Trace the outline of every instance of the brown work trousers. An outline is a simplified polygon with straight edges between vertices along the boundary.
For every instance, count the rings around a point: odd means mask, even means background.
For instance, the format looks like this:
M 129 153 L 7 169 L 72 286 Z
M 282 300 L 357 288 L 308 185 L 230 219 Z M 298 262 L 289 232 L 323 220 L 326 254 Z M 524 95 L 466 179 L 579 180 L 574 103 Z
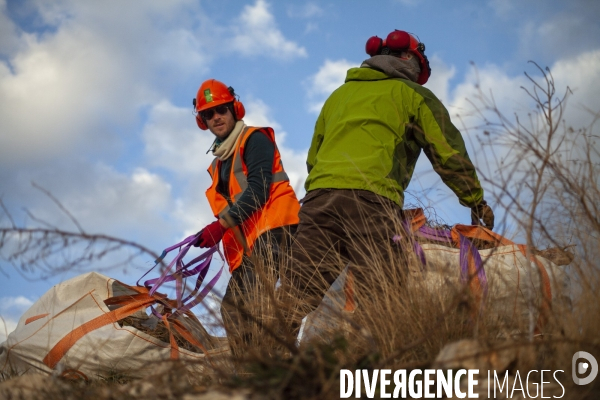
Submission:
M 285 274 L 288 294 L 294 305 L 288 308 L 287 320 L 291 325 L 291 333 L 295 335 L 299 330 L 302 319 L 319 305 L 326 292 L 347 265 L 354 276 L 354 291 L 360 308 L 361 299 L 367 296 L 370 300 L 377 295 L 379 283 L 391 274 L 395 277 L 406 273 L 406 264 L 401 247 L 393 241 L 393 236 L 405 237 L 402 222 L 402 208 L 392 201 L 369 191 L 361 190 L 331 189 L 318 189 L 309 192 L 303 200 L 299 216 L 300 221 L 292 243 L 290 262 Z

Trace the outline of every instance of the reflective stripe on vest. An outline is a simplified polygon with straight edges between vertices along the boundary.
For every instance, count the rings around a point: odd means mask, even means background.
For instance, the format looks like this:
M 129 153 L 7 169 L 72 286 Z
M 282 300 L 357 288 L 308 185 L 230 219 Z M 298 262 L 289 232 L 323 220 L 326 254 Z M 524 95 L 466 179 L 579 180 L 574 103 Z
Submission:
M 240 198 L 243 192 L 247 189 L 248 185 L 247 181 L 247 177 L 243 170 L 243 162 L 242 157 L 238 152 L 234 157 L 232 168 L 232 174 L 235 178 L 238 184 L 242 191 L 238 193 L 233 196 L 236 201 Z M 271 184 L 279 182 L 289 181 L 287 173 L 283 170 L 283 166 L 280 159 L 280 162 L 279 160 L 281 171 L 273 174 Z M 242 132 L 240 136 L 246 135 L 249 129 L 247 126 Z M 276 152 L 278 152 L 278 148 L 274 142 Z M 246 138 L 240 138 L 240 145 L 243 140 Z M 216 169 L 216 163 L 215 166 Z

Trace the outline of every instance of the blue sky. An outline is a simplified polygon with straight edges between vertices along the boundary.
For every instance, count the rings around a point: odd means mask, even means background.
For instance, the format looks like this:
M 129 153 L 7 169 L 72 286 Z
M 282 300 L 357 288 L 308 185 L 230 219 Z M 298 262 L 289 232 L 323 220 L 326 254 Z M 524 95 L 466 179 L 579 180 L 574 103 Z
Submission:
M 521 0 L 458 1 L 411 0 L 360 1 L 233 1 L 162 0 L 89 2 L 73 0 L 0 1 L 0 195 L 16 222 L 29 226 L 35 225 L 23 209 L 60 228 L 75 229 L 66 216 L 30 183 L 35 182 L 54 194 L 88 232 L 109 234 L 136 241 L 158 252 L 213 221 L 203 193 L 210 183 L 206 169 L 212 158 L 205 154 L 213 138 L 196 127 L 190 103 L 202 81 L 214 77 L 235 88 L 247 110 L 246 123 L 274 127 L 283 160 L 299 196 L 303 196 L 306 154 L 319 108 L 329 93 L 342 83 L 347 69 L 367 58 L 363 45 L 372 34 L 384 37 L 395 28 L 415 33 L 425 43 L 433 74 L 426 85 L 440 97 L 463 132 L 475 163 L 491 180 L 496 167 L 483 152 L 477 152 L 478 122 L 471 103 L 476 97 L 475 83 L 495 98 L 500 109 L 509 115 L 531 106 L 520 87 L 528 85 L 523 71 L 537 75 L 529 60 L 551 68 L 560 91 L 568 85 L 574 90 L 566 118 L 569 124 L 583 124 L 590 119 L 584 108 L 600 111 L 600 2 L 589 0 L 559 1 Z M 48 280 L 36 280 L 36 273 L 20 274 L 4 261 L 0 261 L 0 304 L 11 304 L 0 309 L 11 330 L 23 309 L 53 285 L 81 271 L 60 274 Z M 469 223 L 469 213 L 430 171 L 430 163 L 422 157 L 407 202 L 430 204 L 447 223 Z M 142 269 L 107 273 L 133 284 Z M 500 229 L 517 236 L 517 228 L 507 220 Z M 483 184 L 500 217 L 504 215 Z M 3 215 L 0 225 L 9 223 Z

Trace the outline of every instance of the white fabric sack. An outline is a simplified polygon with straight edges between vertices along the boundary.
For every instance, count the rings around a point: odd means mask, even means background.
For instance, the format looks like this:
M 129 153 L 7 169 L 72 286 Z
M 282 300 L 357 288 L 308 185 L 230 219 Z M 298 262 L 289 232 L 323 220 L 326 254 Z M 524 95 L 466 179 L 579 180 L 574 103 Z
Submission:
M 104 301 L 110 297 L 135 293 L 118 281 L 94 272 L 90 272 L 76 277 L 55 286 L 43 295 L 20 319 L 17 327 L 0 346 L 0 371 L 21 373 L 38 371 L 61 374 L 66 371 L 72 371 L 83 374 L 89 379 L 118 373 L 122 373 L 132 377 L 142 377 L 152 373 L 156 367 L 156 361 L 172 360 L 172 346 L 131 326 L 121 326 L 115 322 L 87 332 L 80 339 L 76 341 L 52 368 L 44 360 L 57 343 L 82 325 L 111 311 Z M 205 354 L 193 352 L 179 347 L 177 354 L 180 360 L 193 361 L 190 368 L 201 371 L 206 360 Z M 216 355 L 228 351 L 225 347 L 209 352 Z
M 485 250 L 479 250 L 487 280 L 487 293 L 484 304 L 483 313 L 499 319 L 507 325 L 529 330 L 538 323 L 539 314 L 545 308 L 559 309 L 571 307 L 570 279 L 565 266 L 559 266 L 540 256 L 536 256 L 537 263 L 526 257 L 516 245 L 508 245 Z M 412 273 L 411 278 L 414 283 L 418 282 L 422 284 L 430 296 L 441 296 L 455 293 L 463 288 L 460 278 L 460 249 L 434 244 L 422 244 L 426 259 L 426 265 L 421 273 Z
M 544 307 L 544 295 L 549 297 L 548 307 L 554 310 L 571 308 L 570 280 L 567 266 L 559 266 L 540 256 L 536 257 L 546 273 L 545 277 L 536 262 L 530 260 L 521 252 L 517 245 L 508 245 L 486 250 L 479 250 L 487 280 L 487 294 L 484 302 L 483 315 L 496 317 L 507 327 L 512 327 L 521 332 L 532 331 L 539 322 L 540 312 Z M 438 297 L 444 305 L 464 287 L 460 280 L 460 249 L 434 244 L 422 244 L 427 264 L 422 268 L 417 264 L 412 267 L 407 285 L 414 285 L 423 292 L 423 296 Z M 305 319 L 301 341 L 314 337 L 327 338 L 331 332 L 347 325 L 353 314 L 343 309 L 346 302 L 344 290 L 346 269 L 328 290 L 322 304 Z M 356 300 L 360 308 L 360 299 Z
M 344 289 L 348 272 L 347 266 L 326 293 L 320 305 L 312 312 L 307 315 L 303 321 L 299 335 L 298 342 L 308 341 L 317 337 L 321 339 L 330 338 L 335 331 L 341 329 L 350 329 L 347 325 L 352 317 L 353 311 L 343 309 L 346 303 L 346 296 Z

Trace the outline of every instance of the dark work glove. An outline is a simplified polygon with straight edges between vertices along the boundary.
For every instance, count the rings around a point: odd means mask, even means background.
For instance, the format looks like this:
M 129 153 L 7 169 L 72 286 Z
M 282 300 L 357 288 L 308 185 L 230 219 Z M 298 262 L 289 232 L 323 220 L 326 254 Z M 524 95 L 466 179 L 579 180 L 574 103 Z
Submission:
M 471 208 L 471 221 L 472 225 L 482 225 L 491 230 L 494 228 L 494 214 L 491 208 L 487 204 L 485 200 L 482 200 L 478 205 Z
M 194 244 L 195 247 L 199 247 L 206 248 L 211 247 L 215 245 L 220 242 L 227 229 L 220 224 L 219 220 L 218 220 L 208 225 L 199 232 L 199 236 L 197 240 Z

